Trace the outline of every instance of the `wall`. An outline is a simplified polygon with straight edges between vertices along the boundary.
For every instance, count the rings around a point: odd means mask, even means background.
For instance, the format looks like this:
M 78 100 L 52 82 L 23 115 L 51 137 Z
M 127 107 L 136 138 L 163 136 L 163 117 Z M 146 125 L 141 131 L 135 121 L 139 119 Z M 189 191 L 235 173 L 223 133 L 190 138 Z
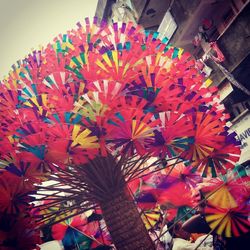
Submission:
M 241 142 L 241 156 L 239 162 L 239 163 L 243 163 L 249 160 L 250 160 L 250 112 L 249 112 L 246 114 L 234 124 L 230 127 L 230 131 L 233 131 L 237 133 L 237 136 L 238 138 Z
M 224 66 L 230 71 L 232 71 L 242 62 L 245 57 L 247 57 L 250 52 L 250 2 L 243 10 L 226 31 L 218 40 L 218 45 L 221 50 L 225 56 L 226 60 L 221 64 Z M 217 69 L 216 65 L 210 62 L 210 66 L 214 67 L 214 72 L 211 78 L 215 83 L 219 83 L 225 78 L 223 74 Z

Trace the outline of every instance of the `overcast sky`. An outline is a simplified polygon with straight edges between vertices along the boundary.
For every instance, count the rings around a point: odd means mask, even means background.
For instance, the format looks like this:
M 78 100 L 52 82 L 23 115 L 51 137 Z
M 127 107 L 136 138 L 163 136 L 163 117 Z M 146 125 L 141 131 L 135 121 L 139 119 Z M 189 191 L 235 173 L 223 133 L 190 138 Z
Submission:
M 45 45 L 53 39 L 58 33 L 63 33 L 69 29 L 73 28 L 78 21 L 84 22 L 84 18 L 88 16 L 92 17 L 94 16 L 97 4 L 97 0 L 0 0 L 0 79 L 2 79 L 4 75 L 7 75 L 12 66 L 17 60 L 21 59 L 30 52 L 32 48 L 37 49 L 41 45 Z

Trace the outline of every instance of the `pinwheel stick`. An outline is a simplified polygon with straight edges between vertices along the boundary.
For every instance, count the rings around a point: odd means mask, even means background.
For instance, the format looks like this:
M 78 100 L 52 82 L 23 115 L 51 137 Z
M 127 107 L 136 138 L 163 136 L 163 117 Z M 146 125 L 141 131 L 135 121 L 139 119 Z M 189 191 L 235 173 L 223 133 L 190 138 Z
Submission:
M 142 248 L 151 250 L 155 248 L 151 239 L 149 236 L 138 211 L 136 205 L 126 187 L 126 181 L 124 175 L 123 168 L 129 167 L 131 169 L 141 169 L 137 166 L 142 166 L 146 161 L 148 157 L 139 157 L 136 159 L 133 157 L 121 157 L 120 159 L 114 158 L 111 154 L 106 157 L 99 157 L 91 161 L 86 165 L 81 167 L 87 177 L 85 180 L 88 185 L 93 191 L 92 191 L 98 199 L 96 201 L 100 206 L 102 210 L 103 216 L 115 245 L 119 249 L 142 249 Z M 103 191 L 101 195 L 96 187 L 97 184 Z M 130 162 L 131 158 L 133 162 Z
M 71 217 L 98 206 L 101 208 L 103 216 L 114 243 L 118 249 L 124 249 L 136 250 L 141 248 L 151 250 L 156 249 L 145 227 L 133 198 L 127 189 L 127 182 L 130 180 L 139 176 L 150 169 L 158 167 L 160 160 L 157 159 L 149 163 L 150 155 L 148 154 L 141 156 L 136 155 L 128 156 L 130 155 L 114 156 L 109 154 L 105 157 L 99 156 L 82 165 L 74 165 L 65 170 L 55 166 L 56 172 L 52 174 L 50 180 L 57 182 L 50 185 L 38 187 L 39 191 L 39 195 L 43 196 L 44 200 L 49 202 L 43 205 L 37 205 L 37 208 L 43 211 L 43 217 L 38 219 L 39 224 L 44 222 L 48 225 L 52 225 Z M 49 210 L 54 207 L 60 206 L 59 210 Z M 68 202 L 67 206 L 62 205 Z
M 163 219 L 161 225 L 160 232 L 159 233 L 159 237 L 155 240 L 157 240 L 156 246 L 156 250 L 160 242 L 160 237 L 162 233 L 163 229 L 164 226 L 166 221 L 167 215 L 167 213 L 165 213 L 163 217 Z

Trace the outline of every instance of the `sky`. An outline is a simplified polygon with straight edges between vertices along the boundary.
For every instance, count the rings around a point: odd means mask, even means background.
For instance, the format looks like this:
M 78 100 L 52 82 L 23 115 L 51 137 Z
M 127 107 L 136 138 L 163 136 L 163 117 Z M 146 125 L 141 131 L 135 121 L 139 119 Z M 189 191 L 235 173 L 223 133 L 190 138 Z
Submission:
M 97 4 L 97 0 L 0 0 L 0 79 L 7 75 L 11 69 L 11 65 L 15 64 L 17 60 L 22 59 L 33 49 L 38 49 L 40 45 L 45 45 L 53 40 L 54 37 L 72 28 L 76 27 L 76 23 L 79 21 L 83 23 L 85 18 L 94 16 Z

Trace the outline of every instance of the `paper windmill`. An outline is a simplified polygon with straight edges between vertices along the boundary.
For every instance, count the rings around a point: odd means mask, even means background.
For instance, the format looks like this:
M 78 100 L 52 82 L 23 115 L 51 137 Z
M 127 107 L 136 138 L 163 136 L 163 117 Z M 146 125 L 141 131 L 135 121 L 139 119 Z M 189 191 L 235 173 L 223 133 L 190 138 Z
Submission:
M 3 213 L 10 214 L 14 214 L 19 215 L 17 214 L 27 213 L 27 211 L 29 207 L 29 202 L 31 202 L 31 197 L 30 199 L 29 195 L 32 191 L 28 188 L 23 179 L 8 172 L 3 172 L 5 173 L 0 174 L 0 212 Z
M 204 179 L 203 183 L 200 183 L 199 186 L 200 189 L 211 205 L 221 208 L 234 208 L 246 203 L 249 196 L 250 191 L 249 182 L 249 178 L 247 175 L 243 176 L 238 176 L 236 171 L 228 171 L 228 173 L 219 177 L 212 179 Z
M 9 75 L 0 82 L 0 159 L 1 175 L 13 174 L 30 184 L 26 192 L 25 185 L 17 187 L 8 185 L 1 177 L 2 188 L 2 210 L 13 213 L 29 207 L 28 201 L 18 201 L 20 197 L 27 197 L 37 190 L 34 214 L 38 217 L 39 224 L 52 224 L 100 207 L 114 244 L 121 249 L 155 249 L 128 189 L 128 182 L 182 162 L 189 165 L 192 170 L 207 176 L 214 177 L 233 167 L 239 156 L 239 144 L 227 133 L 226 122 L 228 117 L 217 100 L 215 88 L 208 89 L 203 85 L 204 80 L 196 68 L 195 61 L 191 55 L 167 43 L 167 38 L 160 40 L 157 33 L 144 32 L 142 28 L 131 23 L 113 23 L 108 25 L 94 18 L 93 23 L 87 18 L 84 26 L 78 23 L 76 29 L 57 36 L 51 43 L 37 51 L 34 51 L 15 65 Z M 196 205 L 193 191 L 194 183 L 186 185 L 180 176 L 170 176 L 163 182 L 153 184 L 152 189 L 161 189 L 160 193 L 150 192 L 155 203 L 167 204 L 169 199 L 174 207 Z M 19 196 L 15 205 L 9 195 L 14 187 Z M 54 183 L 45 187 L 40 182 L 53 179 Z M 8 178 L 12 183 L 16 181 L 12 178 Z M 153 178 L 146 180 L 154 182 Z M 65 191 L 65 195 L 60 194 Z
M 146 211 L 142 213 L 142 219 L 147 229 L 155 228 L 153 227 L 156 225 L 160 222 L 161 217 L 161 213 L 159 208 L 156 208 L 149 211 Z
M 52 227 L 52 235 L 53 239 L 58 240 L 62 240 L 63 245 L 66 247 L 82 245 L 81 248 L 84 249 L 89 249 L 92 241 L 91 237 L 97 232 L 91 232 L 90 236 L 88 231 L 87 233 L 87 218 L 84 216 L 75 216 L 75 217 L 54 225 Z
M 211 229 L 214 229 L 216 233 L 220 235 L 224 235 L 226 237 L 231 237 L 235 236 L 236 237 L 248 232 L 249 230 L 250 225 L 249 218 L 249 205 L 243 204 L 243 205 L 233 208 L 220 208 L 208 205 L 205 209 L 205 218 Z

